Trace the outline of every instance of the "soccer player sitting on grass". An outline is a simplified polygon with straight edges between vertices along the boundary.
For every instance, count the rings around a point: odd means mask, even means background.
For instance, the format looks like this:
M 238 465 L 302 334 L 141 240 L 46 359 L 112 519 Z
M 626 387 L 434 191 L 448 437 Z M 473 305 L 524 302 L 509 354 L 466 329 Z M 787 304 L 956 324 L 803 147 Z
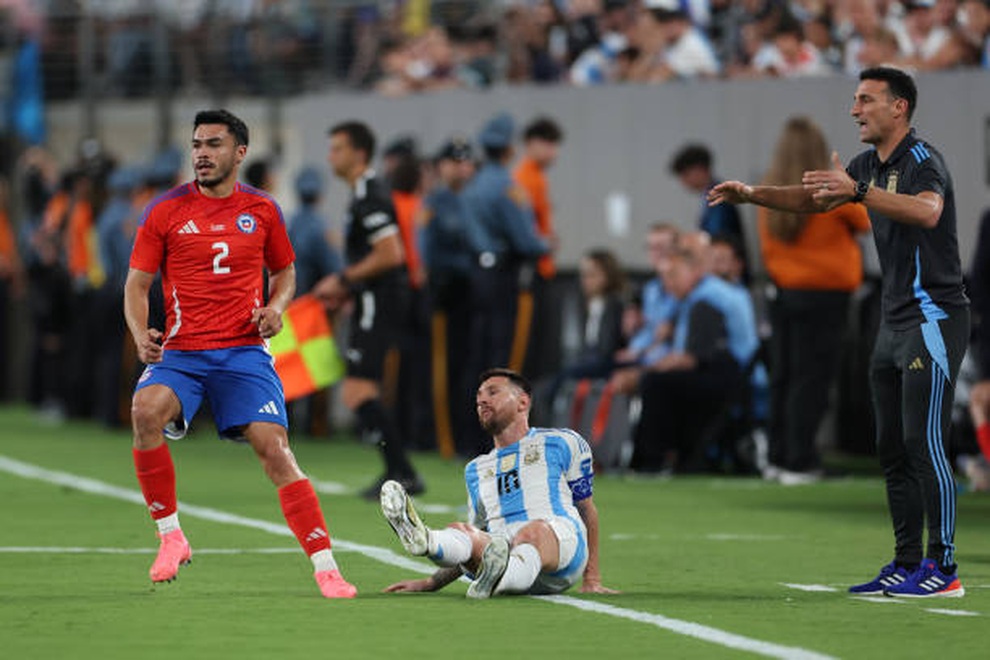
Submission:
M 588 443 L 579 435 L 568 429 L 530 429 L 528 419 L 531 406 L 531 386 L 522 376 L 508 369 L 491 369 L 482 374 L 476 397 L 477 414 L 484 430 L 494 438 L 494 450 L 471 461 L 465 469 L 470 523 L 453 523 L 443 530 L 430 530 L 419 518 L 408 495 L 397 481 L 387 481 L 381 489 L 381 509 L 408 553 L 428 557 L 441 568 L 428 578 L 406 580 L 386 587 L 385 592 L 436 591 L 465 574 L 473 579 L 466 596 L 481 599 L 497 594 L 550 594 L 565 591 L 583 575 L 582 593 L 618 593 L 602 585 L 598 562 L 598 513 L 592 499 L 592 455 Z

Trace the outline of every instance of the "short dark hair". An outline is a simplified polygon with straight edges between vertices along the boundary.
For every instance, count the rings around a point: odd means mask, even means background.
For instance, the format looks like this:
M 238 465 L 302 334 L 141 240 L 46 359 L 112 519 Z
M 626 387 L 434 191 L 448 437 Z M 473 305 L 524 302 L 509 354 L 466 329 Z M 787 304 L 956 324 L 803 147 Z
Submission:
M 265 185 L 265 181 L 268 177 L 271 169 L 270 164 L 266 159 L 259 159 L 250 163 L 246 168 L 244 174 L 244 179 L 247 184 L 254 188 L 263 189 Z
M 707 147 L 701 144 L 688 144 L 681 148 L 675 155 L 670 164 L 670 170 L 673 174 L 678 175 L 693 167 L 700 166 L 710 170 L 711 169 L 713 160 L 711 152 Z
M 908 104 L 908 121 L 912 118 L 917 102 L 917 88 L 912 76 L 903 70 L 891 67 L 874 67 L 860 71 L 859 81 L 870 80 L 877 80 L 887 83 L 890 95 L 894 98 L 904 99 Z
M 249 142 L 249 131 L 247 126 L 241 119 L 224 109 L 206 110 L 198 112 L 195 116 L 194 121 L 194 130 L 201 125 L 208 124 L 220 124 L 225 125 L 234 138 L 235 144 L 247 146 Z
M 339 123 L 333 126 L 329 130 L 329 135 L 343 134 L 347 135 L 350 143 L 353 148 L 366 154 L 366 158 L 369 163 L 375 155 L 376 141 L 374 134 L 368 125 L 362 122 L 354 120 Z
M 519 388 L 529 396 L 532 396 L 532 386 L 528 379 L 517 372 L 507 368 L 492 368 L 483 372 L 480 376 L 478 382 L 479 387 L 486 381 L 491 378 L 498 377 L 503 377 L 509 380 L 511 384 Z
M 534 139 L 538 139 L 553 143 L 559 143 L 563 141 L 564 137 L 563 131 L 557 122 L 548 117 L 539 117 L 528 125 L 524 131 L 523 136 L 524 142 Z

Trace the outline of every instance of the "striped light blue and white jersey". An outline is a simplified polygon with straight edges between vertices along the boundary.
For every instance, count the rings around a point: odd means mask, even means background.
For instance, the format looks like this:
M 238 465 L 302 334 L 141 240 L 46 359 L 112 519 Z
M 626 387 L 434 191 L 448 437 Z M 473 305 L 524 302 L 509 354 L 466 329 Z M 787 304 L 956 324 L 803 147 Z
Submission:
M 554 429 L 532 428 L 521 440 L 507 447 L 497 448 L 472 460 L 464 469 L 468 495 L 469 523 L 492 533 L 503 533 L 514 523 L 563 517 L 572 520 L 581 532 L 586 532 L 575 503 L 592 495 L 593 473 L 591 448 L 582 436 L 569 429 Z

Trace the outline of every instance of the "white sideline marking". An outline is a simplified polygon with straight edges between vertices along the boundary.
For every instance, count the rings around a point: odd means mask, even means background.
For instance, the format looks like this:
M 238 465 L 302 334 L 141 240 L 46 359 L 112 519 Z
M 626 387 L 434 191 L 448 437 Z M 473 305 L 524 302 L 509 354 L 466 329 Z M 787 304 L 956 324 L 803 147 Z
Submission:
M 900 599 L 884 596 L 850 596 L 850 599 L 883 604 L 894 604 L 898 605 L 907 603 L 908 599 Z
M 787 537 L 780 535 L 743 534 L 719 533 L 712 533 L 705 536 L 706 539 L 716 541 L 778 541 L 785 540 Z
M 811 592 L 836 592 L 838 589 L 826 585 L 810 584 L 781 583 L 783 586 L 800 591 Z
M 536 598 L 584 610 L 648 624 L 676 633 L 730 648 L 743 650 L 769 657 L 791 660 L 833 660 L 830 656 L 801 648 L 766 642 L 695 623 L 592 601 L 565 596 L 537 596 Z M 0 455 L 0 470 L 26 478 L 32 479 L 146 506 L 142 494 L 138 491 L 124 488 L 89 478 L 47 469 Z M 180 502 L 179 507 L 184 515 L 222 523 L 238 525 L 287 537 L 294 537 L 287 526 L 228 513 L 214 509 Z M 431 573 L 436 569 L 431 565 L 414 561 L 386 549 L 333 538 L 334 546 L 343 550 L 351 550 L 385 563 L 421 573 Z
M 964 610 L 958 610 L 935 608 L 926 608 L 925 611 L 933 613 L 954 616 L 981 616 L 981 613 Z
M 700 624 L 671 618 L 660 615 L 621 608 L 596 601 L 584 600 L 568 596 L 555 595 L 553 596 L 535 596 L 535 598 L 566 605 L 579 609 L 613 616 L 653 625 L 680 634 L 731 648 L 750 652 L 770 657 L 792 660 L 823 660 L 833 657 L 797 647 L 790 647 L 762 641 L 727 632 Z
M 343 484 L 337 482 L 321 481 L 310 478 L 311 483 L 316 491 L 321 493 L 335 495 L 347 495 L 354 491 Z

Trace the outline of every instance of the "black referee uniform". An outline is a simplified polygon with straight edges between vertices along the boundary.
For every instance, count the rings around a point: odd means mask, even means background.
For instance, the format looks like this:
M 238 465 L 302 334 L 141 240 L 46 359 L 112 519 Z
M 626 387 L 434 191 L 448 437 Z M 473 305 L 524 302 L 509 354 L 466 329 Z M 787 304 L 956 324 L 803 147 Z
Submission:
M 901 566 L 917 566 L 925 556 L 937 562 L 945 573 L 955 572 L 954 543 L 956 512 L 955 484 L 946 449 L 955 381 L 967 344 L 970 324 L 969 303 L 964 291 L 957 236 L 956 215 L 952 182 L 942 156 L 933 146 L 915 136 L 913 128 L 883 163 L 874 149 L 864 152 L 850 162 L 846 172 L 853 178 L 894 193 L 914 195 L 928 190 L 943 197 L 943 209 L 937 224 L 930 229 L 898 222 L 869 209 L 869 213 L 882 270 L 882 318 L 870 366 L 874 410 L 877 423 L 877 450 L 884 474 L 896 541 L 895 561 Z M 923 555 L 923 536 L 926 520 L 928 529 L 927 548 Z
M 402 326 L 405 322 L 408 299 L 407 273 L 403 264 L 371 278 L 353 283 L 351 292 L 355 305 L 350 324 L 349 344 L 345 355 L 348 377 L 371 380 L 381 385 L 383 381 L 386 357 L 391 349 L 396 348 Z M 354 193 L 347 210 L 345 221 L 346 240 L 345 251 L 347 263 L 354 264 L 367 257 L 376 241 L 399 232 L 391 195 L 387 187 L 375 177 L 374 171 L 369 169 L 354 185 Z M 416 480 L 416 475 L 405 453 L 402 438 L 393 418 L 377 398 L 365 402 L 355 411 L 363 434 L 370 436 L 381 447 L 386 466 L 385 478 L 399 480 L 406 483 Z M 368 491 L 377 497 L 377 484 Z

